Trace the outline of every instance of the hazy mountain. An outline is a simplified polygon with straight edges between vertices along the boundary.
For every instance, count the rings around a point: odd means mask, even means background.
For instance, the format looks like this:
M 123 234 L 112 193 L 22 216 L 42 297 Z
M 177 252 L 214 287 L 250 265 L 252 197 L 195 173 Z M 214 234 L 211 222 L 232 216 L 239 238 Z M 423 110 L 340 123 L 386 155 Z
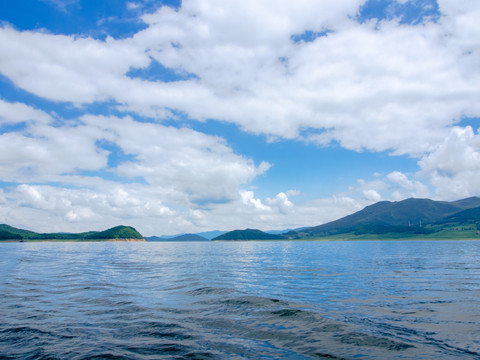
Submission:
M 208 241 L 210 240 L 206 238 L 196 234 L 185 234 L 183 235 L 177 236 L 173 238 L 169 239 L 172 241 Z
M 271 230 L 265 231 L 266 233 L 271 234 L 279 235 L 284 234 L 288 232 L 294 231 L 298 231 L 308 228 L 306 227 L 298 227 L 300 228 L 291 229 L 275 230 Z
M 168 241 L 174 238 L 185 235 L 197 235 L 208 240 L 214 239 L 213 238 L 223 234 L 227 232 L 225 231 L 213 230 L 215 231 L 202 232 L 191 234 L 182 233 L 171 235 L 151 236 L 146 238 L 147 241 Z
M 149 237 L 146 238 L 147 241 L 170 242 L 181 241 L 208 241 L 210 240 L 204 237 L 203 237 L 196 234 L 184 234 L 180 235 L 168 238 L 156 237 L 155 236 Z
M 216 241 L 217 240 L 281 240 L 286 238 L 280 235 L 271 234 L 255 229 L 246 229 L 244 230 L 237 230 L 231 231 L 216 237 L 212 240 Z
M 150 237 L 145 237 L 145 240 L 148 242 L 157 242 L 170 241 L 170 238 L 167 238 L 155 236 L 148 236 Z
M 214 230 L 214 231 L 203 232 L 197 233 L 195 234 L 201 236 L 209 240 L 210 240 L 227 232 L 225 231 Z

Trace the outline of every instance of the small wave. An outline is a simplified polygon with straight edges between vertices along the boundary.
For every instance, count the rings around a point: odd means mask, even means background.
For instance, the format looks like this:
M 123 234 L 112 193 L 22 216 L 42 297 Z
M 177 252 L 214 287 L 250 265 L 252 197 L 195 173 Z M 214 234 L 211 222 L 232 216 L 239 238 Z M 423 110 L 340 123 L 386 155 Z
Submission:
M 59 244 L 26 247 L 22 244 L 8 247 L 8 259 L 0 280 L 0 360 L 37 359 L 109 359 L 138 360 L 163 359 L 299 359 L 422 359 L 426 360 L 479 359 L 477 330 L 478 320 L 472 315 L 478 307 L 479 289 L 469 285 L 475 280 L 471 271 L 459 271 L 446 277 L 420 267 L 420 276 L 409 270 L 417 268 L 417 262 L 405 256 L 402 263 L 372 262 L 371 251 L 358 251 L 357 243 L 339 244 L 301 243 L 252 244 L 251 253 L 244 255 L 235 244 L 215 244 L 216 252 L 207 244 L 194 248 L 180 244 L 127 247 L 93 243 L 72 245 L 59 249 Z M 395 247 L 385 246 L 375 259 L 398 259 L 398 249 L 403 251 L 410 243 Z M 427 264 L 433 258 L 430 247 L 423 258 Z M 378 243 L 361 245 L 377 252 Z M 332 262 L 331 257 L 341 254 L 341 261 Z M 468 269 L 478 268 L 473 257 Z M 470 293 L 458 292 L 456 288 L 471 289 Z M 359 272 L 351 272 L 360 262 L 362 266 Z M 462 244 L 470 249 L 472 242 Z M 247 264 L 244 257 L 253 256 Z M 427 280 L 433 283 L 426 289 Z
M 272 315 L 275 315 L 281 317 L 296 317 L 305 313 L 304 311 L 296 309 L 281 309 L 283 310 L 279 310 L 271 312 Z
M 399 351 L 414 347 L 415 346 L 387 339 L 383 337 L 374 336 L 362 333 L 353 332 L 335 336 L 340 340 L 341 343 L 358 346 L 369 346 L 387 349 L 390 350 Z
M 227 288 L 204 287 L 202 287 L 190 291 L 189 290 L 188 295 L 193 296 L 216 295 L 224 295 L 231 294 L 235 291 L 234 290 Z

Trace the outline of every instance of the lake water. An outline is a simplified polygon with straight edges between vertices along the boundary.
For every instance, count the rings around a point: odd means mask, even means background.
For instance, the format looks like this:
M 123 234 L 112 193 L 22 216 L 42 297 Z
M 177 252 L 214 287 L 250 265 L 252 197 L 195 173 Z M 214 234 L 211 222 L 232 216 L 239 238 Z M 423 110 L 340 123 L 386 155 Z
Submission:
M 0 243 L 0 359 L 480 359 L 480 241 L 399 241 L 301 242 L 112 243 Z

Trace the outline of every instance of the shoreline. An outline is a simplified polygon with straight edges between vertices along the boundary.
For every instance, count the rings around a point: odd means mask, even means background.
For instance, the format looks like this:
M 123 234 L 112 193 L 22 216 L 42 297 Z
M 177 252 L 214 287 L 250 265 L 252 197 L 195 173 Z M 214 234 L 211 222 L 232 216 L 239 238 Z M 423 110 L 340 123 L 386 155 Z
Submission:
M 79 243 L 90 242 L 148 242 L 144 238 L 140 239 L 115 239 L 110 239 L 37 239 L 39 240 L 33 239 L 18 239 L 0 240 L 0 243 L 31 243 L 52 242 L 75 242 Z
M 310 239 L 255 239 L 247 240 L 243 239 L 235 240 L 212 240 L 208 242 L 313 242 L 344 241 L 342 242 L 351 241 L 471 241 L 480 240 L 480 238 L 385 238 L 383 239 L 375 238 L 317 238 Z
M 234 240 L 216 240 L 202 241 L 202 243 L 206 243 L 221 242 L 226 243 L 230 242 L 234 243 L 239 242 L 336 242 L 375 241 L 384 241 L 388 242 L 393 241 L 480 241 L 480 238 L 386 238 L 382 239 L 376 238 L 315 238 L 311 239 L 252 239 L 248 240 L 244 239 Z M 23 239 L 21 240 L 15 239 L 9 240 L 0 240 L 0 244 L 3 243 L 50 243 L 54 242 L 71 243 L 105 242 L 119 242 L 164 243 L 188 243 L 192 241 L 147 241 L 144 239 L 89 239 L 85 240 L 77 239 L 41 239 L 37 240 L 33 239 Z

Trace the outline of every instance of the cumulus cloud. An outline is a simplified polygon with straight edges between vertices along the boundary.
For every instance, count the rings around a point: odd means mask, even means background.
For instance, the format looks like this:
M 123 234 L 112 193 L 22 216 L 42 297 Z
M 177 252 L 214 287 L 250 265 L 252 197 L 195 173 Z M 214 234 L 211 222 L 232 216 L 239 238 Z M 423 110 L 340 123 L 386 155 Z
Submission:
M 238 198 L 227 204 L 218 204 L 211 207 L 208 212 L 208 217 L 190 219 L 197 229 L 211 229 L 210 223 L 214 223 L 217 229 L 227 230 L 249 228 L 255 228 L 263 230 L 279 230 L 304 226 L 312 226 L 335 220 L 359 210 L 369 203 L 363 200 L 359 201 L 345 195 L 341 195 L 299 203 L 291 202 L 283 191 L 272 198 L 267 198 L 263 200 L 255 196 L 254 191 L 240 191 Z
M 288 198 L 287 194 L 283 192 L 279 192 L 274 199 L 267 198 L 267 202 L 269 205 L 277 208 L 279 212 L 285 214 L 289 212 L 289 211 L 293 209 L 294 205 Z
M 62 174 L 74 173 L 78 170 L 99 170 L 107 166 L 108 153 L 95 145 L 95 136 L 88 128 L 75 126 L 68 126 L 59 127 L 35 123 L 27 126 L 23 131 L 9 132 L 0 135 L 0 164 L 1 180 L 6 181 L 21 182 L 44 181 L 59 181 Z
M 395 171 L 387 175 L 387 179 L 394 185 L 396 186 L 396 194 L 395 196 L 397 199 L 404 190 L 406 193 L 405 197 L 419 197 L 421 198 L 430 196 L 430 191 L 428 187 L 423 183 L 421 181 L 409 179 L 405 174 L 399 171 Z
M 9 27 L 2 27 L 0 31 L 0 45 L 3 50 L 0 56 L 0 72 L 7 76 L 19 87 L 41 97 L 56 101 L 64 101 L 78 104 L 109 100 L 114 96 L 115 88 L 124 85 L 124 76 L 131 67 L 142 67 L 148 65 L 150 59 L 143 49 L 133 46 L 130 40 L 116 41 L 111 38 L 102 41 L 89 38 L 59 35 L 29 31 L 21 32 Z
M 0 123 L 4 125 L 6 124 L 35 123 L 45 123 L 47 124 L 53 121 L 52 117 L 46 113 L 40 110 L 35 109 L 22 103 L 11 103 L 0 99 Z
M 269 212 L 273 210 L 269 207 L 264 205 L 260 199 L 255 198 L 254 192 L 252 191 L 241 191 L 240 194 L 242 201 L 243 205 L 254 208 L 256 210 L 264 211 L 265 212 Z
M 176 213 L 165 205 L 157 198 L 149 196 L 148 189 L 143 189 L 134 185 L 110 184 L 101 189 L 77 188 L 70 188 L 46 185 L 35 185 L 23 184 L 7 190 L 8 199 L 4 203 L 0 216 L 9 220 L 40 231 L 85 231 L 93 228 L 98 229 L 107 226 L 114 226 L 120 223 L 132 224 L 141 228 L 146 228 L 147 224 L 155 221 L 168 223 L 170 219 L 175 217 Z
M 170 193 L 185 197 L 187 202 L 203 203 L 229 201 L 236 194 L 240 185 L 249 183 L 258 175 L 268 170 L 270 164 L 263 162 L 257 167 L 252 160 L 236 155 L 222 138 L 206 135 L 187 128 L 175 128 L 153 123 L 139 123 L 130 118 L 113 118 L 94 116 L 86 116 L 81 119 L 90 128 L 98 129 L 98 133 L 119 146 L 125 154 L 130 156 L 132 160 L 121 163 L 114 170 L 118 175 L 129 178 L 141 177 L 151 186 L 167 189 Z
M 0 29 L 0 71 L 20 87 L 35 94 L 52 100 L 79 103 L 113 100 L 124 109 L 159 118 L 168 116 L 171 109 L 181 110 L 191 118 L 200 120 L 211 118 L 232 122 L 250 132 L 289 139 L 300 138 L 325 144 L 335 140 L 348 149 L 390 150 L 397 154 L 420 156 L 446 135 L 446 129 L 463 115 L 474 116 L 480 114 L 480 106 L 476 100 L 480 93 L 478 62 L 479 28 L 476 15 L 480 6 L 473 2 L 453 6 L 451 1 L 440 1 L 439 6 L 443 16 L 436 22 L 425 23 L 420 26 L 403 25 L 394 20 L 378 22 L 357 23 L 353 17 L 365 1 L 348 0 L 325 4 L 307 0 L 292 4 L 287 1 L 275 2 L 274 6 L 268 2 L 244 1 L 225 2 L 192 0 L 183 2 L 181 8 L 162 7 L 156 12 L 142 17 L 148 27 L 130 38 L 121 40 L 99 40 L 33 32 L 22 32 L 6 27 Z M 148 67 L 152 59 L 175 71 L 196 75 L 190 79 L 170 82 L 148 81 L 127 76 L 131 69 Z M 332 30 L 328 34 L 309 41 L 295 42 L 291 37 L 308 31 Z
M 366 202 L 370 204 L 383 200 L 389 200 L 398 201 L 413 197 L 418 198 L 426 198 L 433 197 L 430 187 L 429 178 L 420 172 L 407 174 L 399 171 L 394 171 L 387 174 L 376 174 L 374 180 L 370 181 L 366 181 L 362 179 L 358 180 L 358 186 L 351 188 L 351 196 L 355 197 L 355 193 L 361 193 Z
M 135 222 L 137 218 L 145 227 L 148 220 L 165 218 L 167 223 L 180 211 L 187 222 L 189 209 L 194 211 L 213 203 L 226 203 L 238 198 L 239 189 L 267 170 L 271 165 L 263 161 L 257 166 L 252 160 L 236 154 L 222 138 L 208 135 L 186 128 L 177 128 L 154 123 L 140 123 L 129 117 L 120 118 L 87 115 L 75 120 L 52 119 L 46 114 L 26 105 L 2 101 L 0 107 L 5 110 L 2 114 L 4 124 L 24 122 L 21 128 L 6 128 L 0 136 L 0 181 L 21 184 L 16 187 L 7 187 L 4 191 L 8 198 L 6 208 L 22 205 L 31 216 L 26 216 L 24 220 L 37 224 L 43 221 L 38 212 L 43 211 L 57 218 L 59 224 L 86 220 L 90 223 L 102 220 L 107 223 L 113 223 L 112 217 Z M 15 217 L 15 213 L 3 212 L 3 221 Z M 39 183 L 54 183 L 57 185 L 32 185 Z
M 269 164 L 264 162 L 257 166 L 252 161 L 234 153 L 224 140 L 218 137 L 206 135 L 187 128 L 175 128 L 153 123 L 139 123 L 128 117 L 123 118 L 92 116 L 84 116 L 79 121 L 65 122 L 60 126 L 43 122 L 48 116 L 22 104 L 10 104 L 2 102 L 0 107 L 21 111 L 8 118 L 9 111 L 2 113 L 6 123 L 38 117 L 41 121 L 30 122 L 23 130 L 6 132 L 0 135 L 0 158 L 1 180 L 21 182 L 55 181 L 78 185 L 78 176 L 87 171 L 107 171 L 133 181 L 144 181 L 150 185 L 159 188 L 188 202 L 226 201 L 236 194 L 240 185 L 249 183 L 258 175 L 268 170 Z M 113 150 L 101 145 L 104 142 L 115 145 L 127 158 L 115 166 L 108 165 Z
M 364 190 L 363 193 L 365 199 L 371 202 L 377 202 L 381 200 L 382 198 L 380 194 L 376 191 L 372 189 L 368 190 Z
M 450 133 L 433 151 L 422 158 L 419 162 L 422 174 L 429 177 L 436 190 L 437 196 L 447 199 L 452 199 L 476 195 L 480 186 L 480 135 L 473 130 L 471 126 L 453 128 Z
M 127 9 L 132 10 L 134 10 L 140 8 L 142 5 L 141 4 L 136 2 L 130 1 L 131 2 L 127 2 L 126 5 Z

